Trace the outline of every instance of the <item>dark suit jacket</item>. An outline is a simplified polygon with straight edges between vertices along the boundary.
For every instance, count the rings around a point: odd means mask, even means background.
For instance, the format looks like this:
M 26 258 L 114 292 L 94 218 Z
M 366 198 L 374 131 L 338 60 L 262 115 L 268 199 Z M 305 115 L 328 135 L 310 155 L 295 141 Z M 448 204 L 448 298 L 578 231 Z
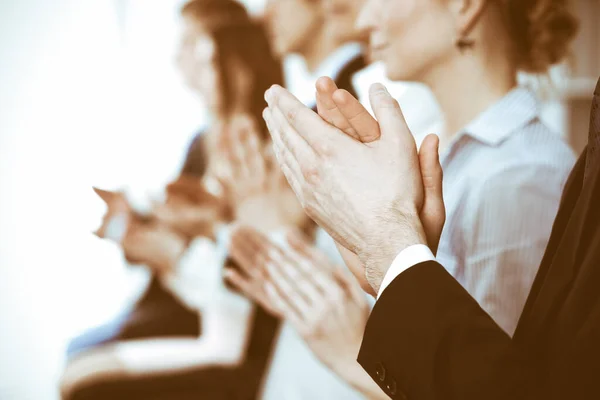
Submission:
M 373 310 L 368 323 L 358 360 L 365 369 L 390 397 L 401 399 L 456 399 L 465 400 L 496 399 L 510 400 L 533 399 L 600 399 L 600 227 L 600 80 L 594 95 L 588 144 L 574 168 L 566 185 L 547 248 L 512 341 L 440 264 L 429 262 L 414 266 L 401 274 L 385 289 Z

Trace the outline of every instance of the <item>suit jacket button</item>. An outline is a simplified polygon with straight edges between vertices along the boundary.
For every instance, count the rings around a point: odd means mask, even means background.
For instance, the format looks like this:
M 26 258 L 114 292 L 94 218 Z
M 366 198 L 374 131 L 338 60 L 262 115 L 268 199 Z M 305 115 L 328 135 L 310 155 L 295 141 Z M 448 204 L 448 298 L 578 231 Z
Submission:
M 385 381 L 386 375 L 386 370 L 382 363 L 377 363 L 375 372 L 378 379 L 381 382 Z
M 393 396 L 397 394 L 397 385 L 395 380 L 391 380 L 386 386 L 391 396 Z

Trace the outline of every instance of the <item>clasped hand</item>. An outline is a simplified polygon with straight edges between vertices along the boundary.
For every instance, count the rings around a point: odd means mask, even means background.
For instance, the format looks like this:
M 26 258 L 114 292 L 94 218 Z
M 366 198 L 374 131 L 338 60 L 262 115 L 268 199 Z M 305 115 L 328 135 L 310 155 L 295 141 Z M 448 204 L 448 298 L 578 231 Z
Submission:
M 317 86 L 318 115 L 298 101 L 294 96 L 279 86 L 273 86 L 264 94 L 268 105 L 263 114 L 273 141 L 275 154 L 283 172 L 307 214 L 348 251 L 344 254 L 345 262 L 360 266 L 353 269 L 363 287 L 368 286 L 372 294 L 377 293 L 383 277 L 396 255 L 405 248 L 414 244 L 428 244 L 434 251 L 437 246 L 445 218 L 442 196 L 442 174 L 437 153 L 438 139 L 433 135 L 426 138 L 419 154 L 413 137 L 405 121 L 398 103 L 392 98 L 383 85 L 376 84 L 371 87 L 370 99 L 376 120 L 347 92 L 337 89 L 331 80 L 321 78 Z M 354 254 L 357 260 L 349 260 Z

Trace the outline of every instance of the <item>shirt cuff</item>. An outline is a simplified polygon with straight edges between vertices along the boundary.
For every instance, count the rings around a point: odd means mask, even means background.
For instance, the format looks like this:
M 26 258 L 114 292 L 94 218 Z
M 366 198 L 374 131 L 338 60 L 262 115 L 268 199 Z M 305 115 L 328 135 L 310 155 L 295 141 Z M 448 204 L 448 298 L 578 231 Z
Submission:
M 400 252 L 395 258 L 390 267 L 385 275 L 380 287 L 377 298 L 379 299 L 385 288 L 391 284 L 396 277 L 409 268 L 415 265 L 428 261 L 434 261 L 435 257 L 431 251 L 426 245 L 421 244 L 417 244 L 408 247 Z

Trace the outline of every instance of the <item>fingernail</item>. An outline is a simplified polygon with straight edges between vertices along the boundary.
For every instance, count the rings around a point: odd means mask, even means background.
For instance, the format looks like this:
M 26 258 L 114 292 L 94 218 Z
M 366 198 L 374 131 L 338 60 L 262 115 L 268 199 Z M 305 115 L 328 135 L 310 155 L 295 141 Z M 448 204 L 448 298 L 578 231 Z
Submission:
M 264 97 L 266 102 L 270 105 L 271 100 L 272 96 L 271 89 L 269 89 L 265 92 L 265 96 Z
M 384 93 L 389 95 L 389 93 L 387 89 L 384 85 L 380 83 L 377 83 L 373 85 L 372 89 L 374 93 Z

